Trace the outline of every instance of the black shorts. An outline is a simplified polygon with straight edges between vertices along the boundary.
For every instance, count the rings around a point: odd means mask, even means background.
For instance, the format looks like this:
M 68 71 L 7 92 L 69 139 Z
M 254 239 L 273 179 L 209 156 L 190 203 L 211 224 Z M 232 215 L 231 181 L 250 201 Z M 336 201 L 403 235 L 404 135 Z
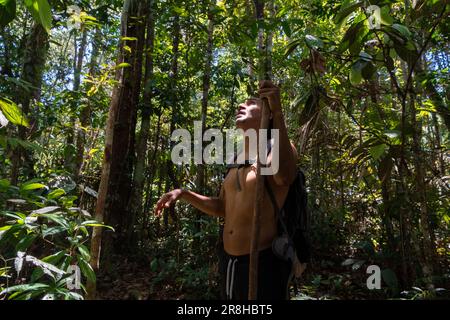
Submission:
M 291 263 L 280 259 L 273 254 L 272 247 L 259 252 L 258 279 L 257 300 L 284 300 L 289 299 L 288 285 L 291 277 L 292 266 Z M 232 300 L 248 300 L 249 270 L 250 255 L 235 256 L 229 255 L 225 253 L 222 257 L 220 265 L 220 269 L 222 277 L 222 298 Z

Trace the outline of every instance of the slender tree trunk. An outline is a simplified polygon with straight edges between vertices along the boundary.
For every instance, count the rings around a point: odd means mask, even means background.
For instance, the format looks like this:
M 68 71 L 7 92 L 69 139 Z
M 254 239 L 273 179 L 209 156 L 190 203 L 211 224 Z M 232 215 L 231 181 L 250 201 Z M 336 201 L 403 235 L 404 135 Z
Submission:
M 210 10 L 208 13 L 208 40 L 206 49 L 204 70 L 203 79 L 202 105 L 201 112 L 201 120 L 202 138 L 206 128 L 207 108 L 209 99 L 209 95 L 211 72 L 212 55 L 213 43 L 213 39 L 214 25 L 213 14 Z M 198 174 L 197 179 L 198 190 L 201 194 L 204 192 L 205 174 L 205 168 L 204 164 L 198 164 Z
M 260 232 L 260 221 L 261 213 L 263 209 L 262 206 L 264 198 L 264 178 L 261 174 L 261 160 L 258 156 L 257 164 L 256 185 L 255 189 L 254 208 L 252 224 L 252 230 L 250 251 L 249 272 L 249 281 L 248 300 L 256 300 L 258 295 L 258 264 L 259 248 L 258 248 Z M 268 45 L 271 41 L 269 33 L 264 41 L 264 30 L 261 26 L 258 32 L 259 69 L 258 76 L 258 80 L 271 79 L 269 78 L 272 73 L 270 69 L 270 52 L 267 51 Z M 270 110 L 268 104 L 267 99 L 262 99 L 263 103 L 262 107 L 260 129 L 267 129 L 269 125 L 269 118 Z M 261 0 L 254 0 L 256 19 L 261 23 L 264 19 L 264 2 Z M 258 142 L 258 155 L 260 152 Z
M 66 170 L 72 174 L 75 179 L 77 176 L 77 165 L 76 160 L 77 158 L 75 144 L 75 135 L 77 131 L 76 116 L 76 110 L 80 102 L 81 95 L 79 91 L 81 82 L 81 76 L 83 65 L 83 60 L 85 55 L 87 43 L 87 30 L 85 29 L 82 34 L 79 46 L 77 48 L 77 42 L 75 36 L 74 45 L 75 50 L 74 59 L 74 67 L 73 74 L 74 78 L 73 85 L 73 91 L 72 108 L 70 115 L 70 126 L 71 127 L 67 128 L 66 148 L 64 165 Z
M 161 116 L 162 110 L 157 110 L 158 118 L 157 122 L 157 126 L 153 145 L 153 149 L 149 149 L 148 155 L 149 163 L 148 177 L 149 175 L 146 193 L 146 197 L 144 211 L 145 214 L 144 218 L 143 228 L 147 227 L 148 212 L 150 211 L 150 206 L 152 205 L 153 195 L 153 184 L 156 176 L 160 169 L 157 165 L 157 160 L 156 156 L 161 143 L 160 130 L 161 132 Z
M 135 223 L 138 216 L 142 211 L 143 195 L 143 191 L 145 176 L 145 167 L 150 125 L 150 119 L 152 111 L 152 97 L 153 65 L 153 60 L 155 29 L 154 17 L 152 4 L 154 0 L 149 0 L 147 5 L 149 12 L 147 15 L 147 30 L 146 55 L 146 59 L 144 83 L 144 89 L 141 119 L 141 127 L 136 149 L 136 163 L 133 180 L 133 192 L 130 201 L 130 216 L 129 223 L 127 227 L 127 240 L 130 247 L 135 243 L 136 238 L 133 236 Z
M 208 12 L 207 43 L 204 62 L 204 68 L 202 88 L 201 117 L 201 136 L 203 137 L 204 133 L 206 129 L 207 109 L 208 104 L 209 100 L 209 95 L 211 72 L 212 55 L 213 45 L 214 20 L 213 13 L 209 7 Z M 206 165 L 202 163 L 197 166 L 198 169 L 197 178 L 196 186 L 197 184 L 197 191 L 200 195 L 205 193 L 206 169 Z M 200 222 L 196 223 L 196 232 L 200 231 Z M 201 247 L 201 245 L 198 241 L 194 241 L 194 247 Z M 201 212 L 197 210 L 197 221 L 201 218 Z M 202 151 L 203 149 L 203 140 L 199 143 L 202 143 Z
M 128 210 L 127 205 L 129 200 L 131 185 L 131 171 L 137 106 L 140 89 L 142 66 L 142 49 L 144 41 L 144 26 L 142 13 L 145 4 L 137 0 L 126 0 L 123 5 L 121 28 L 121 38 L 119 45 L 118 64 L 129 63 L 130 67 L 118 67 L 116 74 L 117 84 L 113 90 L 108 117 L 105 139 L 105 151 L 95 217 L 97 221 L 103 222 L 115 228 L 114 239 L 111 233 L 106 233 L 103 242 L 103 255 L 106 259 L 106 265 L 112 257 L 112 253 L 124 249 L 119 245 L 123 237 L 123 227 L 127 217 Z M 102 228 L 95 227 L 93 232 L 91 246 L 91 265 L 95 271 L 99 271 L 100 253 L 102 246 Z M 88 299 L 95 299 L 95 283 L 88 282 Z M 124 49 L 125 44 L 131 48 L 131 52 Z M 137 41 L 121 39 L 135 37 Z
M 89 120 L 92 108 L 91 99 L 87 99 L 86 104 L 82 106 L 80 113 L 79 119 L 81 127 L 77 129 L 76 150 L 77 150 L 75 158 L 75 168 L 74 175 L 75 181 L 79 182 L 81 173 L 82 174 L 86 140 L 87 130 L 88 126 L 90 122 Z M 95 76 L 98 72 L 98 58 L 100 51 L 101 31 L 99 27 L 96 27 L 92 41 L 92 50 L 89 65 L 89 76 Z
M 421 124 L 416 120 L 415 98 L 412 96 L 410 100 L 410 105 L 412 118 L 413 136 L 412 149 L 413 159 L 415 166 L 415 185 L 419 204 L 420 216 L 420 226 L 422 238 L 422 244 L 421 248 L 423 253 L 422 263 L 422 270 L 430 290 L 433 288 L 433 282 L 432 278 L 433 272 L 433 259 L 435 250 L 435 246 L 432 240 L 429 223 L 429 216 L 427 204 L 427 195 L 426 191 L 427 187 L 425 181 L 425 170 L 423 166 L 425 159 L 420 146 L 421 134 Z
M 22 107 L 22 111 L 24 115 L 30 118 L 30 128 L 26 128 L 21 126 L 18 128 L 19 138 L 26 141 L 33 133 L 37 131 L 37 123 L 33 118 L 31 107 L 34 99 L 37 102 L 40 98 L 43 73 L 49 46 L 49 38 L 47 33 L 40 23 L 34 23 L 28 36 L 23 54 L 23 60 L 21 76 L 21 81 L 31 84 L 29 88 L 17 87 L 17 101 Z M 17 184 L 19 179 L 19 170 L 22 168 L 27 179 L 31 179 L 35 175 L 33 165 L 32 154 L 30 150 L 27 150 L 18 145 L 12 152 L 12 159 L 11 180 L 12 184 Z
M 169 90 L 171 98 L 171 117 L 169 130 L 170 134 L 175 130 L 178 119 L 178 101 L 177 92 L 178 70 L 179 47 L 180 39 L 180 19 L 179 15 L 175 15 L 173 23 L 173 31 L 172 54 L 172 64 L 171 66 Z M 175 175 L 171 158 L 166 161 L 167 178 L 166 176 L 165 192 L 167 192 L 172 188 L 179 188 L 179 185 Z M 174 209 L 175 209 L 174 205 L 171 205 L 168 211 L 173 220 L 177 220 Z M 168 216 L 166 212 L 164 212 L 164 222 L 167 227 L 168 221 Z M 172 148 L 172 142 L 169 138 L 168 144 L 170 151 Z

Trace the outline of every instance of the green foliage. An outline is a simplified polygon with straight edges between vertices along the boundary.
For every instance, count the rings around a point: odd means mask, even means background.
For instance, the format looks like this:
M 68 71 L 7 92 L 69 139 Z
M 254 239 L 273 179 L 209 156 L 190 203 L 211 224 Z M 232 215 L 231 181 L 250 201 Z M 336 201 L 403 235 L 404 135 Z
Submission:
M 0 97 L 0 118 L 3 114 L 5 116 L 7 120 L 14 124 L 23 126 L 28 127 L 29 125 L 28 121 L 19 108 L 14 102 L 6 98 Z
M 216 245 L 219 221 L 200 217 L 195 210 L 179 205 L 161 221 L 151 216 L 152 208 L 162 193 L 178 185 L 216 196 L 222 181 L 224 169 L 221 165 L 206 166 L 206 182 L 199 191 L 197 165 L 174 166 L 172 176 L 167 171 L 170 158 L 170 130 L 177 128 L 193 129 L 193 121 L 206 117 L 206 126 L 224 129 L 234 127 L 233 116 L 240 101 L 256 91 L 257 41 L 259 28 L 272 35 L 272 78 L 281 87 L 283 111 L 290 137 L 299 152 L 298 162 L 305 171 L 310 194 L 311 234 L 314 250 L 312 260 L 301 283 L 304 299 L 402 298 L 411 299 L 439 298 L 443 293 L 427 289 L 426 263 L 434 267 L 432 278 L 437 287 L 448 286 L 450 212 L 448 159 L 449 132 L 448 112 L 449 80 L 448 5 L 441 1 L 275 1 L 273 14 L 266 9 L 265 20 L 257 22 L 253 16 L 252 2 L 218 1 L 209 10 L 207 4 L 194 1 L 152 2 L 151 12 L 155 20 L 153 55 L 147 45 L 151 35 L 120 35 L 122 2 L 74 1 L 0 0 L 1 55 L 0 100 L 0 207 L 2 211 L 0 242 L 5 263 L 0 262 L 0 283 L 8 282 L 7 298 L 76 298 L 85 292 L 67 290 L 65 283 L 69 275 L 61 275 L 47 263 L 66 273 L 69 264 L 79 265 L 84 279 L 102 279 L 103 274 L 95 274 L 90 267 L 89 228 L 102 225 L 85 215 L 95 210 L 101 176 L 109 109 L 118 89 L 142 83 L 131 130 L 126 143 L 130 145 L 129 162 L 113 174 L 124 175 L 120 183 L 125 183 L 135 173 L 136 157 L 145 116 L 149 119 L 148 140 L 144 143 L 143 188 L 137 212 L 123 212 L 116 226 L 118 242 L 113 251 L 140 252 L 154 298 L 217 298 Z M 211 14 L 214 22 L 213 52 L 205 114 L 202 108 L 209 20 Z M 382 290 L 369 292 L 365 286 L 365 266 L 378 263 L 383 271 Z M 117 61 L 118 47 L 124 41 L 127 54 L 134 53 L 136 43 L 143 44 L 141 70 L 131 61 Z M 39 60 L 44 60 L 42 77 L 33 84 L 24 71 Z M 427 236 L 423 221 L 428 219 L 431 236 L 430 242 L 436 249 L 431 258 L 425 259 Z M 181 31 L 178 53 L 174 54 L 174 15 L 179 19 Z M 50 33 L 47 40 L 32 38 L 36 21 Z M 379 25 L 371 26 L 369 5 L 379 5 Z M 16 259 L 24 261 L 21 274 L 26 280 L 22 284 L 14 265 Z M 125 203 L 133 203 L 125 191 L 117 196 Z M 126 127 L 119 114 L 114 128 Z M 35 46 L 50 48 L 44 58 Z M 151 63 L 153 67 L 150 79 L 143 79 Z M 140 72 L 142 76 L 134 82 L 127 81 Z M 119 96 L 121 103 L 127 103 L 130 96 Z M 75 79 L 79 75 L 80 84 L 75 89 Z
M 52 19 L 51 8 L 47 0 L 24 0 L 25 5 L 35 20 L 37 22 L 41 24 L 48 33 L 52 26 Z
M 6 263 L 0 276 L 7 281 L 2 281 L 0 287 L 0 295 L 9 299 L 83 299 L 84 286 L 72 288 L 67 284 L 74 281 L 73 267 L 79 267 L 83 276 L 89 280 L 95 282 L 96 276 L 89 263 L 90 257 L 89 249 L 84 245 L 89 239 L 89 232 L 88 227 L 98 226 L 112 228 L 92 219 L 89 213 L 73 206 L 73 202 L 76 198 L 71 197 L 62 189 L 56 189 L 50 192 L 44 184 L 33 182 L 24 183 L 19 187 L 11 186 L 7 180 L 0 180 L 0 202 L 3 208 L 0 212 L 0 244 L 1 258 Z
M 0 0 L 0 27 L 4 27 L 15 18 L 16 12 L 16 1 L 14 0 Z

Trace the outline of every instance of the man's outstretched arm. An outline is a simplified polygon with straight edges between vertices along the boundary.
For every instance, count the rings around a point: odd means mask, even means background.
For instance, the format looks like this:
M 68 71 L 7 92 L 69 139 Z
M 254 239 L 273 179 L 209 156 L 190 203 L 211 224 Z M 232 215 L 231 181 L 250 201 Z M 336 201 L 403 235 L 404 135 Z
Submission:
M 225 215 L 224 196 L 224 191 L 222 187 L 219 197 L 209 197 L 202 195 L 196 193 L 192 191 L 181 189 L 176 189 L 167 193 L 163 195 L 157 203 L 154 211 L 156 215 L 160 215 L 164 208 L 168 208 L 178 200 L 183 200 L 187 202 L 199 210 L 211 216 L 219 216 L 223 217 Z

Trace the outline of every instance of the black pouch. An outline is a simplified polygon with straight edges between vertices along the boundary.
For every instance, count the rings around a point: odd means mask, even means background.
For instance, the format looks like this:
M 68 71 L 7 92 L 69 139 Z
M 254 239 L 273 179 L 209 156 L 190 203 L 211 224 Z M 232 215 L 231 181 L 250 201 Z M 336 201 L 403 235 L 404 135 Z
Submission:
M 274 239 L 272 243 L 272 250 L 275 255 L 279 258 L 285 261 L 289 261 L 293 262 L 294 261 L 295 251 L 294 245 L 287 234 L 282 234 Z

